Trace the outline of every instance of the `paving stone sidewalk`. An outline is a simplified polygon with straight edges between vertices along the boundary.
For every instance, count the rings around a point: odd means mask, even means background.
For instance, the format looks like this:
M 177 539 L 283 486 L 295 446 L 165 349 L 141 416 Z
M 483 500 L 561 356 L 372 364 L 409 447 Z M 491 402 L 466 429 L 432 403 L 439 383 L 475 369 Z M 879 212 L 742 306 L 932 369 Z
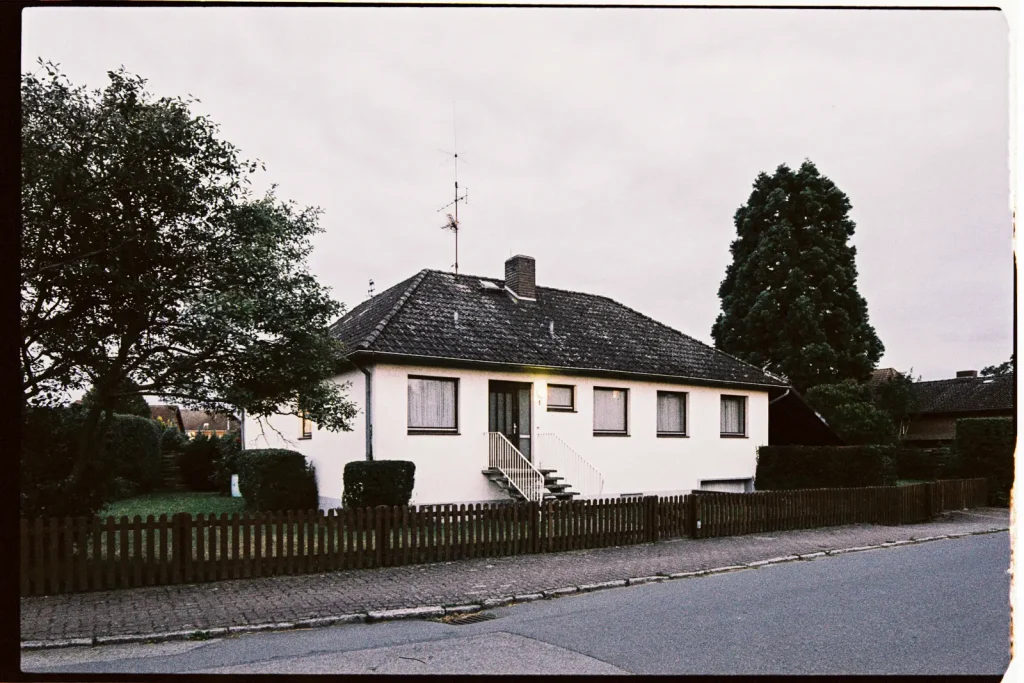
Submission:
M 42 641 L 192 630 L 286 622 L 380 610 L 435 605 L 451 606 L 601 582 L 743 564 L 777 557 L 951 534 L 976 533 L 1009 528 L 1009 511 L 995 507 L 946 514 L 934 522 L 894 527 L 858 525 L 698 540 L 681 539 L 649 544 L 558 553 L 466 560 L 451 562 L 309 575 L 230 580 L 200 584 L 163 586 L 24 598 L 20 601 L 22 641 Z

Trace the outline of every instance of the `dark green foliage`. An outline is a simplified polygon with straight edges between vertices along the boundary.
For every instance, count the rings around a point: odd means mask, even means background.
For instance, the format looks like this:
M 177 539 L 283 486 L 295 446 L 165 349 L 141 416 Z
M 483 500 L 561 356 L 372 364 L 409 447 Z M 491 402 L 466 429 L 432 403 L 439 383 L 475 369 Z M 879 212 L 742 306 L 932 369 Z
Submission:
M 154 421 L 160 430 L 161 438 L 161 450 L 163 454 L 176 453 L 182 451 L 189 442 L 188 436 L 174 425 L 165 423 L 158 421 Z
M 848 445 L 891 444 L 897 440 L 897 428 L 887 413 L 881 410 L 868 401 L 868 392 L 865 386 L 853 380 L 847 380 L 841 383 L 829 384 L 821 384 L 810 389 L 806 395 L 807 402 L 818 411 L 841 439 Z
M 393 460 L 378 460 L 376 461 L 354 461 L 346 464 L 343 473 L 343 506 L 349 508 L 385 506 L 406 506 L 410 501 L 414 485 L 415 467 L 414 462 Z
M 218 488 L 214 478 L 217 463 L 221 456 L 218 438 L 199 433 L 184 445 L 178 460 L 182 478 L 189 490 L 196 491 L 214 491 Z
M 108 402 L 110 407 L 115 414 L 132 415 L 145 418 L 151 418 L 152 414 L 149 405 L 143 396 L 138 393 L 138 385 L 130 379 L 124 379 L 113 389 Z M 90 388 L 82 398 L 82 406 L 87 409 L 96 402 L 96 388 Z
M 909 479 L 929 481 L 943 479 L 965 478 L 963 474 L 963 469 L 959 460 L 951 449 L 946 447 L 932 448 L 917 448 L 906 447 L 895 450 L 897 478 L 902 479 Z
M 66 407 L 28 407 L 23 414 L 21 439 L 20 484 L 21 516 L 26 517 L 92 516 L 111 501 L 116 493 L 113 482 L 114 474 L 109 459 L 95 458 L 85 469 L 77 486 L 72 487 L 69 481 L 77 445 L 78 434 L 84 420 L 83 410 L 76 406 Z
M 1010 359 L 1000 364 L 991 366 L 986 366 L 980 371 L 980 375 L 985 376 L 991 376 L 1008 374 L 1014 371 L 1015 354 L 1011 354 Z
M 238 469 L 240 489 L 248 510 L 258 511 L 316 510 L 319 506 L 319 501 L 315 470 L 301 453 L 283 449 L 255 449 L 242 451 L 234 457 Z
M 319 210 L 277 198 L 273 189 L 260 196 L 253 193 L 250 180 L 261 164 L 242 159 L 236 147 L 221 139 L 216 123 L 191 111 L 194 101 L 148 93 L 145 80 L 122 69 L 106 73 L 109 81 L 101 91 L 73 85 L 53 63 L 41 63 L 21 76 L 20 282 L 22 403 L 56 405 L 68 391 L 93 388 L 71 478 L 81 479 L 89 462 L 99 457 L 104 442 L 101 415 L 126 399 L 125 377 L 136 384 L 135 394 L 174 399 L 190 408 L 243 410 L 255 416 L 302 411 L 328 431 L 348 430 L 356 408 L 333 379 L 342 348 L 327 328 L 344 310 L 308 270 L 313 238 L 321 231 Z
M 779 490 L 813 488 L 839 488 L 894 485 L 897 478 L 895 446 L 761 446 L 758 450 L 756 474 L 756 490 Z
M 716 347 L 758 367 L 786 376 L 797 390 L 803 392 L 813 386 L 850 379 L 865 381 L 885 349 L 868 320 L 866 301 L 859 295 L 856 283 L 855 248 L 847 243 L 856 226 L 847 216 L 851 206 L 847 197 L 808 160 L 795 173 L 783 163 L 772 176 L 759 173 L 747 203 L 740 207 L 733 218 L 738 236 L 731 246 L 732 259 L 718 293 L 723 307 L 711 331 Z
M 987 478 L 989 482 L 990 499 L 995 503 L 1008 506 L 1014 477 L 1015 426 L 1012 418 L 964 418 L 956 421 L 955 449 L 970 476 Z
M 118 495 L 132 495 L 151 492 L 160 485 L 162 469 L 161 462 L 161 432 L 156 422 L 150 418 L 133 415 L 114 415 L 106 436 L 106 443 L 102 458 L 109 463 L 109 468 L 115 478 L 121 479 Z
M 913 368 L 905 373 L 900 372 L 890 380 L 881 382 L 873 386 L 867 385 L 864 390 L 864 398 L 880 411 L 887 415 L 894 426 L 898 426 L 916 410 L 916 394 L 914 389 Z
M 239 433 L 228 433 L 216 439 L 218 443 L 219 459 L 214 463 L 213 482 L 217 491 L 223 495 L 231 495 L 231 475 L 239 473 L 239 457 L 242 453 Z

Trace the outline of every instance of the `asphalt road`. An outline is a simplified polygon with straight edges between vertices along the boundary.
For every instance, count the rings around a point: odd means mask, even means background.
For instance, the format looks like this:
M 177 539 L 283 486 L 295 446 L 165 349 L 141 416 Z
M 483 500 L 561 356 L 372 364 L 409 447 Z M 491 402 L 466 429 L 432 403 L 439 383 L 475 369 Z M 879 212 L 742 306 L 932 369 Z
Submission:
M 457 673 L 590 674 L 1004 674 L 1009 663 L 1009 534 L 1004 532 L 774 565 L 724 574 L 601 591 L 491 610 L 498 618 L 477 624 L 456 626 L 426 621 L 391 622 L 239 636 L 210 641 L 97 647 L 28 652 L 22 655 L 23 671 L 91 673 Z

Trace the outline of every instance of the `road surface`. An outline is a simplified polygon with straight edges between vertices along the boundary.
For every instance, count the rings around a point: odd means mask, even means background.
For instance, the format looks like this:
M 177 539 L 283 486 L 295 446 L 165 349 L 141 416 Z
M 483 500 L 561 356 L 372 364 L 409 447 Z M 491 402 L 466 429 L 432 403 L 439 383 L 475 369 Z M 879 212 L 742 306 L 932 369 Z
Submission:
M 601 591 L 495 609 L 496 619 L 460 626 L 424 621 L 388 622 L 237 636 L 217 640 L 31 651 L 22 654 L 23 671 L 77 673 L 257 673 L 622 674 L 952 674 L 1003 675 L 1009 663 L 1009 534 L 1005 532 L 774 565 L 717 575 Z

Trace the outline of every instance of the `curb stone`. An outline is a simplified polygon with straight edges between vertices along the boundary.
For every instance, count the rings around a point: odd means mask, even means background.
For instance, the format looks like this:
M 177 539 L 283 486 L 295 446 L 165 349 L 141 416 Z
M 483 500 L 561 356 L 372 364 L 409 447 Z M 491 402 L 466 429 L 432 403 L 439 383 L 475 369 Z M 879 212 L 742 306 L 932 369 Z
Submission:
M 210 638 L 237 633 L 244 633 L 346 624 L 370 622 L 409 618 L 427 618 L 453 614 L 473 613 L 482 610 L 480 603 L 447 607 L 433 606 L 377 611 L 308 619 L 295 622 L 284 622 L 163 632 L 140 634 L 45 640 L 21 641 L 20 650 L 56 649 L 68 647 L 187 640 L 197 632 L 206 633 Z M 556 589 L 512 598 L 516 602 L 524 602 L 607 588 L 622 587 L 632 584 L 718 574 L 761 566 L 757 562 L 650 577 L 639 577 Z M 801 560 L 865 550 L 885 548 L 974 535 L 982 535 L 1009 531 L 1008 527 L 953 534 L 933 536 L 916 539 L 889 542 L 877 545 L 815 552 L 802 555 L 795 555 L 762 562 L 777 562 Z
M 610 588 L 623 587 L 627 585 L 627 580 L 616 580 L 614 581 L 610 581 L 580 585 L 578 588 L 582 592 L 588 592 Z
M 748 563 L 744 566 L 751 567 L 756 567 L 765 566 L 778 563 L 787 562 L 799 559 L 799 555 L 790 555 L 788 556 L 784 556 Z
M 510 604 L 516 599 L 511 596 L 505 596 L 503 597 L 486 599 L 482 601 L 481 605 L 485 608 L 498 607 Z
M 648 583 L 664 581 L 668 577 L 662 576 L 647 576 L 645 577 L 638 577 L 627 579 L 627 585 L 639 585 Z

